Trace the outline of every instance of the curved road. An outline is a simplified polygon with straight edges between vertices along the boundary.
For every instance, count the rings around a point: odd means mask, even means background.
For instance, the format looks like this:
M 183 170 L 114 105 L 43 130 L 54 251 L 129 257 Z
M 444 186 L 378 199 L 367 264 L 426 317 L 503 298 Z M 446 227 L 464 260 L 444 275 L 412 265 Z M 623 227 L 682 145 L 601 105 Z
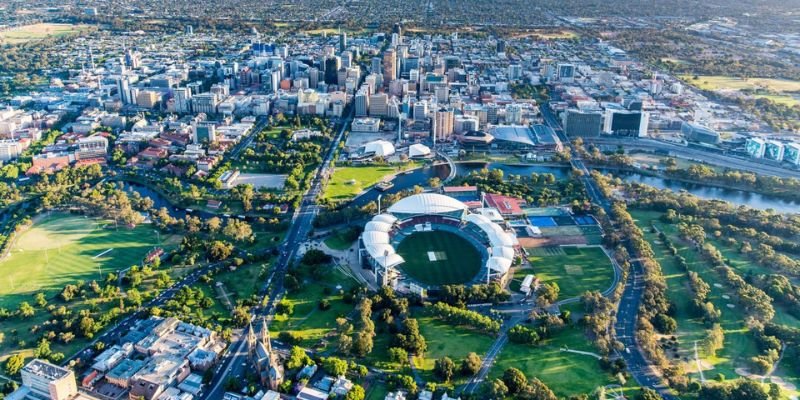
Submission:
M 655 390 L 666 400 L 679 400 L 676 396 L 672 395 L 661 377 L 646 358 L 637 343 L 635 335 L 639 308 L 644 287 L 644 269 L 640 262 L 632 258 L 630 272 L 626 281 L 624 291 L 617 310 L 615 327 L 615 336 L 626 348 L 619 354 L 625 361 L 632 376 L 639 385 Z M 611 217 L 611 203 L 597 186 L 577 152 L 572 151 L 572 167 L 584 172 L 581 179 L 592 202 L 602 207 L 608 216 Z M 539 107 L 545 123 L 553 129 L 567 147 L 570 143 L 558 122 L 546 103 Z M 628 241 L 624 245 L 629 254 L 636 254 Z

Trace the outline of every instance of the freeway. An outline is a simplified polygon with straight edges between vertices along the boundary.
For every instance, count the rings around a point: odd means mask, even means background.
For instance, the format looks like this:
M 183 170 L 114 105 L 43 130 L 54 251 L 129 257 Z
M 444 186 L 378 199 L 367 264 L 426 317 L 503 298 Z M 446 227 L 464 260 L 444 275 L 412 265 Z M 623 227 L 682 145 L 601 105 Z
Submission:
M 307 237 L 312 228 L 313 219 L 319 210 L 316 201 L 317 196 L 321 193 L 324 179 L 332 164 L 338 143 L 342 140 L 344 133 L 352 118 L 352 112 L 347 118 L 341 121 L 340 129 L 336 137 L 332 141 L 323 161 L 316 171 L 313 178 L 309 189 L 303 196 L 299 207 L 295 210 L 273 271 L 260 294 L 264 298 L 262 310 L 254 310 L 252 319 L 265 318 L 270 321 L 275 311 L 275 307 L 285 293 L 284 282 L 285 275 L 297 253 L 299 246 Z M 222 399 L 225 391 L 224 384 L 230 377 L 240 379 L 248 368 L 246 342 L 244 336 L 239 332 L 238 336 L 230 345 L 228 351 L 215 371 L 215 375 L 204 397 L 206 399 Z
M 751 172 L 762 175 L 770 175 L 785 178 L 800 178 L 800 171 L 792 169 L 784 168 L 778 165 L 736 156 L 720 154 L 658 140 L 641 138 L 593 137 L 586 137 L 583 142 L 594 144 L 598 146 L 623 146 L 626 150 L 635 149 L 650 151 L 667 151 L 673 156 L 692 160 L 696 160 L 726 168 Z
M 639 385 L 656 390 L 666 400 L 679 400 L 676 396 L 672 395 L 660 376 L 644 355 L 637 343 L 635 334 L 638 316 L 638 311 L 644 289 L 644 267 L 637 259 L 630 260 L 631 270 L 625 283 L 624 291 L 617 310 L 615 327 L 615 338 L 625 346 L 625 350 L 619 353 L 626 363 L 631 374 Z M 581 159 L 579 153 L 573 149 L 571 162 L 572 167 L 583 172 L 581 179 L 592 202 L 602 207 L 608 216 L 612 216 L 611 203 L 599 188 Z M 545 123 L 553 129 L 566 146 L 569 146 L 569 141 L 559 123 L 547 105 L 543 104 L 540 108 Z M 636 254 L 628 241 L 623 244 L 630 255 Z

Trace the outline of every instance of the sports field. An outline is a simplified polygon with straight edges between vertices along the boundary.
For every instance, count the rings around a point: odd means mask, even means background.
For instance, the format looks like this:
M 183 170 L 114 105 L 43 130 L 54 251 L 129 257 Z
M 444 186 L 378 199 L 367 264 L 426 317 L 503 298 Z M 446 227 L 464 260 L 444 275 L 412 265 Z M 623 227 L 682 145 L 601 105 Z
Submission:
M 140 225 L 133 229 L 122 227 L 115 230 L 112 224 L 109 230 L 102 227 L 106 225 L 85 217 L 65 214 L 53 214 L 37 220 L 33 227 L 22 233 L 13 245 L 8 257 L 0 262 L 0 307 L 15 308 L 22 301 L 31 301 L 33 294 L 42 290 L 49 297 L 60 291 L 66 284 L 73 284 L 80 280 L 103 280 L 108 274 L 140 263 L 147 252 L 159 243 L 159 237 L 152 232 L 153 228 L 148 225 Z M 167 241 L 163 234 L 160 239 Z
M 579 296 L 586 291 L 603 291 L 609 288 L 614 280 L 614 270 L 611 262 L 600 247 L 572 247 L 564 246 L 527 249 L 530 255 L 529 259 L 535 275 L 543 282 L 556 282 L 560 288 L 559 299 L 566 299 Z
M 703 90 L 716 91 L 736 91 L 745 89 L 750 90 L 765 90 L 772 93 L 760 93 L 753 95 L 756 97 L 769 99 L 777 103 L 792 106 L 800 104 L 800 99 L 797 95 L 800 90 L 800 81 L 764 78 L 743 78 L 723 76 L 698 76 L 696 80 L 692 75 L 685 75 L 680 77 L 688 83 L 697 87 Z
M 439 231 L 413 233 L 399 244 L 397 251 L 406 261 L 401 267 L 402 271 L 412 278 L 424 284 L 437 285 L 466 283 L 475 278 L 480 269 L 481 257 L 477 249 L 465 239 L 451 232 Z
M 77 33 L 88 29 L 88 25 L 59 24 L 58 23 L 37 23 L 7 30 L 5 31 L 0 31 L 0 42 L 12 44 L 16 44 L 39 40 L 49 37 L 59 37 Z
M 366 189 L 380 182 L 386 177 L 405 170 L 417 167 L 419 165 L 413 161 L 405 164 L 397 165 L 366 166 L 346 167 L 337 167 L 330 179 L 324 191 L 324 197 L 333 200 L 347 200 L 354 197 Z

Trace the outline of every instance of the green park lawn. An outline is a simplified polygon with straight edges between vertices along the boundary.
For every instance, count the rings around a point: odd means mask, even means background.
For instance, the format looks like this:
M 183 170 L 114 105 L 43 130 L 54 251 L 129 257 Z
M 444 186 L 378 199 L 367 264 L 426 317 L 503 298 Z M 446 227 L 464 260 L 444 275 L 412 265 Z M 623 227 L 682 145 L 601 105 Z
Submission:
M 353 245 L 353 241 L 347 240 L 342 234 L 338 233 L 334 233 L 324 240 L 325 245 L 334 250 L 345 250 L 349 248 Z
M 36 23 L 0 32 L 0 43 L 19 44 L 28 42 L 41 40 L 50 37 L 61 37 L 81 32 L 86 30 L 90 27 L 87 25 L 79 25 L 56 23 Z
M 132 229 L 124 227 L 104 229 L 110 223 L 72 215 L 55 213 L 38 218 L 32 227 L 22 232 L 12 245 L 9 256 L 0 262 L 0 307 L 15 311 L 21 302 L 26 301 L 35 306 L 35 315 L 28 318 L 14 317 L 4 320 L 0 326 L 4 339 L 0 344 L 0 361 L 17 350 L 27 357 L 31 356 L 35 343 L 29 336 L 31 326 L 42 325 L 53 317 L 43 308 L 34 305 L 34 295 L 39 292 L 44 293 L 49 304 L 57 306 L 64 305 L 75 314 L 83 310 L 91 310 L 92 317 L 97 318 L 120 304 L 117 300 L 102 299 L 91 294 L 78 297 L 66 304 L 57 296 L 65 285 L 98 280 L 102 285 L 108 273 L 140 264 L 146 253 L 160 242 L 167 247 L 174 246 L 179 236 L 157 236 L 150 225 L 144 224 Z M 51 345 L 54 352 L 62 352 L 68 357 L 87 344 L 87 339 L 79 337 L 67 344 L 55 341 Z M 155 275 L 143 281 L 140 291 L 145 299 L 152 297 Z M 169 273 L 175 278 L 186 271 L 176 270 Z
M 206 295 L 214 299 L 215 303 L 211 310 L 206 310 L 205 314 L 212 315 L 217 322 L 222 322 L 230 319 L 230 312 L 237 302 L 246 300 L 256 294 L 263 283 L 263 275 L 269 268 L 269 264 L 245 264 L 238 267 L 234 270 L 227 268 L 213 276 L 213 281 L 203 286 L 202 288 Z
M 436 360 L 446 356 L 452 359 L 458 367 L 462 360 L 471 352 L 475 352 L 482 358 L 495 340 L 495 337 L 460 327 L 455 327 L 429 316 L 418 316 L 420 332 L 427 342 L 427 350 L 422 358 L 418 357 L 414 359 L 415 366 L 425 381 L 431 382 L 439 380 L 433 376 L 434 365 Z M 454 379 L 455 384 L 465 383 L 465 378 L 457 375 Z
M 570 353 L 561 351 L 565 346 L 570 349 L 591 352 L 597 351 L 586 338 L 582 330 L 578 327 L 567 327 L 553 337 L 536 346 L 511 343 L 507 343 L 498 356 L 488 378 L 499 378 L 507 368 L 513 367 L 521 370 L 529 379 L 537 377 L 552 389 L 558 397 L 565 397 L 581 394 L 591 394 L 596 388 L 610 384 L 619 384 L 614 377 L 600 369 L 599 362 L 596 358 L 588 355 Z
M 738 305 L 729 308 L 728 304 L 735 304 L 735 295 L 733 290 L 722 284 L 718 275 L 707 262 L 693 249 L 679 239 L 676 226 L 659 222 L 660 212 L 637 211 L 631 213 L 645 233 L 647 238 L 659 256 L 665 254 L 663 245 L 659 245 L 657 235 L 650 232 L 650 223 L 655 222 L 656 226 L 667 234 L 678 249 L 680 255 L 684 257 L 689 265 L 690 270 L 695 271 L 711 288 L 709 299 L 721 313 L 720 323 L 725 333 L 724 347 L 713 357 L 707 357 L 701 353 L 702 360 L 714 368 L 703 372 L 707 378 L 711 378 L 720 373 L 729 379 L 737 377 L 735 369 L 739 367 L 745 367 L 749 358 L 758 354 L 757 346 L 745 323 L 745 315 Z M 678 306 L 678 312 L 676 316 L 681 357 L 688 357 L 692 362 L 693 340 L 702 340 L 705 334 L 702 322 L 689 316 L 688 309 L 692 296 L 686 277 L 673 262 L 662 262 L 662 271 L 667 278 L 668 290 L 668 298 Z M 670 254 L 665 260 L 672 259 Z M 696 378 L 700 374 L 691 374 Z M 697 369 L 692 365 L 691 371 Z
M 66 285 L 79 281 L 104 280 L 108 274 L 140 263 L 147 252 L 160 243 L 168 245 L 174 242 L 175 238 L 155 235 L 152 225 L 143 224 L 132 229 L 122 226 L 115 228 L 113 223 L 98 221 L 88 218 L 66 214 L 52 214 L 37 221 L 31 228 L 19 235 L 12 247 L 8 257 L 0 262 L 0 307 L 15 308 L 22 301 L 31 301 L 36 293 L 42 291 L 49 298 L 55 296 Z
M 443 231 L 431 231 L 429 232 L 416 232 L 404 239 L 397 248 L 397 253 L 403 257 L 405 261 L 400 268 L 410 277 L 422 283 L 431 285 L 460 284 L 471 281 L 479 273 L 481 258 L 477 249 L 465 239 L 454 233 Z M 434 253 L 436 261 L 431 260 L 428 253 Z
M 300 284 L 300 288 L 293 292 L 287 293 L 283 300 L 292 304 L 294 309 L 292 315 L 277 314 L 270 325 L 270 329 L 276 337 L 281 331 L 287 331 L 297 335 L 300 339 L 299 345 L 310 348 L 319 348 L 320 341 L 336 327 L 336 318 L 345 317 L 354 310 L 354 305 L 345 303 L 342 296 L 336 289 L 336 285 L 341 285 L 343 290 L 348 290 L 356 282 L 332 267 L 331 271 L 321 281 L 315 281 L 310 278 Z M 319 302 L 326 298 L 330 303 L 330 308 L 326 310 L 319 308 Z M 330 289 L 330 294 L 325 293 L 325 287 Z
M 411 162 L 406 164 L 398 165 L 364 166 L 336 167 L 324 191 L 324 197 L 331 200 L 338 201 L 348 200 L 381 181 L 386 177 L 408 169 L 416 167 L 416 163 Z
M 700 75 L 697 80 L 691 75 L 680 76 L 684 81 L 701 89 L 711 91 L 734 90 L 750 90 L 765 89 L 771 93 L 758 93 L 753 96 L 768 99 L 774 102 L 788 106 L 792 106 L 800 104 L 800 99 L 790 94 L 800 92 L 800 81 L 780 79 L 762 78 L 743 78 L 723 76 L 713 76 Z
M 556 282 L 560 289 L 559 300 L 580 296 L 587 291 L 604 291 L 610 287 L 614 279 L 614 271 L 612 263 L 600 247 L 574 247 L 564 246 L 550 254 L 540 251 L 534 251 L 529 258 L 534 274 L 543 282 Z M 530 270 L 522 270 L 529 273 Z

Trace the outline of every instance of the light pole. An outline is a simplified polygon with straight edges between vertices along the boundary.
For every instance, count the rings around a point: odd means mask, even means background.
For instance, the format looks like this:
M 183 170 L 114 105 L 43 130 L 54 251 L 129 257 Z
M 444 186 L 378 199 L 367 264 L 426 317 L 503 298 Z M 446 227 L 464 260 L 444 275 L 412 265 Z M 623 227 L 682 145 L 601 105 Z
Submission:
M 377 204 L 378 208 L 377 213 L 379 216 L 381 212 L 381 203 L 382 195 L 379 195 L 377 199 Z

